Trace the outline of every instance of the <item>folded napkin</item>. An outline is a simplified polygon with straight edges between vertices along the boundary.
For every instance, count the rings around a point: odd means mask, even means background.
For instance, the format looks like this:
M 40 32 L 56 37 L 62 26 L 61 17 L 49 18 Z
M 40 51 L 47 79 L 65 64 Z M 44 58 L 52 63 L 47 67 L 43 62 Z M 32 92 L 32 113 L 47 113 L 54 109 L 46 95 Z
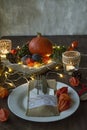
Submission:
M 59 112 L 57 106 L 57 101 L 56 96 L 48 95 L 37 95 L 36 97 L 30 98 L 29 103 L 29 107 L 28 107 L 26 115 L 28 116 L 39 117 L 43 117 L 54 116 L 59 115 Z
M 55 94 L 54 96 L 54 92 L 56 89 L 56 81 L 53 79 L 49 80 L 47 80 L 47 81 L 49 85 L 49 90 L 47 94 L 44 94 L 40 89 L 39 95 L 37 95 L 37 88 L 35 88 L 36 84 L 36 80 L 35 80 L 30 83 L 31 89 L 29 96 L 29 99 L 27 103 L 28 103 L 27 111 L 26 115 L 28 116 L 39 117 L 43 117 L 54 116 L 59 115 L 58 107 L 57 102 L 57 98 Z

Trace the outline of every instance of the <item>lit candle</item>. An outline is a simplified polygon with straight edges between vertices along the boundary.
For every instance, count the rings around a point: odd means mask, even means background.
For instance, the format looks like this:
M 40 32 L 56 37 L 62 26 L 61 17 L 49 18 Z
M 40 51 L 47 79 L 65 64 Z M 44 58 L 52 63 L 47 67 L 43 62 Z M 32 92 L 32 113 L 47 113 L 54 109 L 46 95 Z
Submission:
M 67 71 L 74 70 L 76 68 L 72 65 L 66 65 L 66 69 Z
M 1 59 L 5 59 L 6 58 L 6 54 L 4 54 L 2 55 L 1 53 Z
M 11 40 L 7 39 L 1 39 L 0 42 L 0 55 L 2 59 L 6 58 L 6 54 L 9 53 L 12 47 L 12 43 Z
M 3 49 L 1 52 L 1 59 L 7 58 L 6 57 L 6 55 L 9 51 L 7 49 Z
M 67 74 L 67 71 L 69 75 L 72 74 L 73 71 L 79 68 L 80 58 L 80 52 L 76 51 L 67 51 L 62 54 L 62 59 L 64 70 Z

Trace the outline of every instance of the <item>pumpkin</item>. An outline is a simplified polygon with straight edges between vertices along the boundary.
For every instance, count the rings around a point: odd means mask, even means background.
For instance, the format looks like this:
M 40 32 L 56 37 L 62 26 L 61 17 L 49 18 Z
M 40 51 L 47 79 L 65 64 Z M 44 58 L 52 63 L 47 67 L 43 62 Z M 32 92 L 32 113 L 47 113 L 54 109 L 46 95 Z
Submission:
M 44 37 L 39 34 L 40 35 L 36 35 L 38 36 L 34 38 L 30 41 L 29 46 L 29 50 L 31 53 L 32 54 L 40 54 L 42 56 L 48 55 L 52 54 L 52 49 L 53 51 L 52 47 L 52 43 L 49 39 Z

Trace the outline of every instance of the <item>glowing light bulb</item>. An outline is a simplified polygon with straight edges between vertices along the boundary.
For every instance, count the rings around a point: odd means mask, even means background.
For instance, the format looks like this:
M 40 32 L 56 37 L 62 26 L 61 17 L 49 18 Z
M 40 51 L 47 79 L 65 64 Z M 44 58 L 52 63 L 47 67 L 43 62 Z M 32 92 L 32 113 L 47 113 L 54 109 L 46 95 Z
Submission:
M 8 68 L 9 73 L 13 72 L 13 69 L 12 68 Z
M 19 61 L 18 64 L 23 64 L 23 62 L 21 61 Z
M 7 78 L 9 73 L 6 71 L 5 74 L 6 79 Z
M 63 74 L 58 75 L 62 78 L 64 77 Z
M 35 80 L 34 76 L 29 77 L 32 79 L 30 80 Z
M 56 66 L 55 69 L 58 70 L 59 68 L 59 66 Z
M 63 78 L 65 76 L 63 74 L 59 73 L 56 74 L 59 76 L 61 77 L 59 78 Z

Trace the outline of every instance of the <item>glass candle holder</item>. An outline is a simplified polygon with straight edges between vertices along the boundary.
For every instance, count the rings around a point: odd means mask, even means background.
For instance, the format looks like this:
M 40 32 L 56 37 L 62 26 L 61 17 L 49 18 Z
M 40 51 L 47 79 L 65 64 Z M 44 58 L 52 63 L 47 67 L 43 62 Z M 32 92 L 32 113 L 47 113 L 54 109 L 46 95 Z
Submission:
M 79 69 L 80 57 L 81 57 L 80 52 L 76 51 L 67 51 L 63 53 L 62 56 L 63 68 L 64 66 L 64 71 L 70 73 L 68 74 L 73 74 L 71 73 L 75 70 L 78 70 Z
M 10 51 L 12 47 L 12 41 L 9 39 L 1 39 L 0 42 L 0 56 L 1 58 L 5 58 L 7 53 L 10 52 Z

